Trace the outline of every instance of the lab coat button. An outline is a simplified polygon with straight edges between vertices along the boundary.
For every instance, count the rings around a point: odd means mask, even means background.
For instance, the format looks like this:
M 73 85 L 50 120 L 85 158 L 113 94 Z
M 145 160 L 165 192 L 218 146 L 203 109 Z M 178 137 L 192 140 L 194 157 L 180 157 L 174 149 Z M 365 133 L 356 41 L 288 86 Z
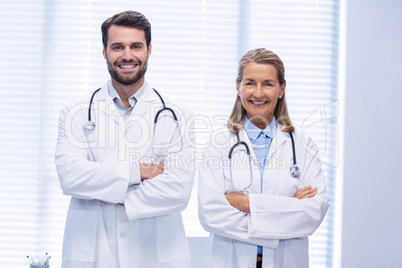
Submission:
M 125 238 L 126 237 L 126 233 L 125 232 L 121 232 L 120 235 L 121 238 Z
M 254 268 L 254 266 L 255 265 L 252 264 L 248 265 L 248 268 Z

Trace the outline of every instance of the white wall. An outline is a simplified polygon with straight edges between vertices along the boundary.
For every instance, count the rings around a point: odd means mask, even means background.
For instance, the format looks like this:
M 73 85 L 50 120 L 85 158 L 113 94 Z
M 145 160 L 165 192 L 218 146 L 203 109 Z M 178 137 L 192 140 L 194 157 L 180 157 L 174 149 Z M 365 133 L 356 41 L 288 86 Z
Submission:
M 398 171 L 402 164 L 402 15 L 402 0 L 349 0 L 347 4 L 347 19 L 345 117 L 345 131 L 343 199 L 342 268 L 375 268 L 402 267 L 402 172 Z

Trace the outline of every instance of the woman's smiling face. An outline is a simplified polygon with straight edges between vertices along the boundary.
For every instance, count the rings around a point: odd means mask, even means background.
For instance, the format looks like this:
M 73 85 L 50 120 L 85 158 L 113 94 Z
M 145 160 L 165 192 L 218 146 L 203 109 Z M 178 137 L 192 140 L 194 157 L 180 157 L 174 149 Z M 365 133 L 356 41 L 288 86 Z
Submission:
M 272 65 L 266 64 L 260 64 L 253 62 L 251 62 L 244 67 L 243 72 L 243 78 L 237 89 L 239 95 L 243 106 L 246 111 L 246 115 L 253 124 L 262 129 L 263 129 L 271 122 L 274 115 L 275 108 L 279 98 L 282 98 L 285 91 L 286 82 L 280 85 L 276 69 Z

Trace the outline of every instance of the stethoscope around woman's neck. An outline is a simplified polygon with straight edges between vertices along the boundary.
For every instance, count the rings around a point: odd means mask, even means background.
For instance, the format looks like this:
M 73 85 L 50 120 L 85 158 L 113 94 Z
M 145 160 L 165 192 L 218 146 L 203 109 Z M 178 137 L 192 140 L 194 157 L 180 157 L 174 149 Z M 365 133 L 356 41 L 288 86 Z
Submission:
M 295 144 L 292 132 L 289 132 L 290 138 L 291 138 L 292 146 L 293 160 L 293 164 L 290 168 L 290 174 L 293 178 L 297 178 L 298 179 L 300 175 L 300 169 L 297 164 L 296 159 Z M 232 155 L 235 148 L 239 146 L 244 146 L 246 150 L 247 155 L 250 157 L 250 151 L 249 147 L 246 142 L 240 140 L 239 133 L 240 132 L 236 132 L 237 142 L 237 143 L 232 146 L 229 151 L 228 157 L 231 162 Z

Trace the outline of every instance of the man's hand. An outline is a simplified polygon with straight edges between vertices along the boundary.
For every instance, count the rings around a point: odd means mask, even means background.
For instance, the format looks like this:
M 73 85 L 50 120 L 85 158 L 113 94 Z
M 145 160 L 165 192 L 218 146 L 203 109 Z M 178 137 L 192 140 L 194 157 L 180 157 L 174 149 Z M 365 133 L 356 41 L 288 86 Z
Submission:
M 225 195 L 226 198 L 230 204 L 232 206 L 241 211 L 248 212 L 249 214 L 250 210 L 249 199 L 248 194 L 238 193 L 230 193 Z
M 162 174 L 164 170 L 162 165 L 157 165 L 151 164 L 141 163 L 139 164 L 140 168 L 140 172 L 141 180 L 150 179 L 151 179 L 158 175 Z
M 296 193 L 294 197 L 299 199 L 310 198 L 314 197 L 317 193 L 317 188 L 313 188 L 310 186 L 308 186 L 304 188 Z

